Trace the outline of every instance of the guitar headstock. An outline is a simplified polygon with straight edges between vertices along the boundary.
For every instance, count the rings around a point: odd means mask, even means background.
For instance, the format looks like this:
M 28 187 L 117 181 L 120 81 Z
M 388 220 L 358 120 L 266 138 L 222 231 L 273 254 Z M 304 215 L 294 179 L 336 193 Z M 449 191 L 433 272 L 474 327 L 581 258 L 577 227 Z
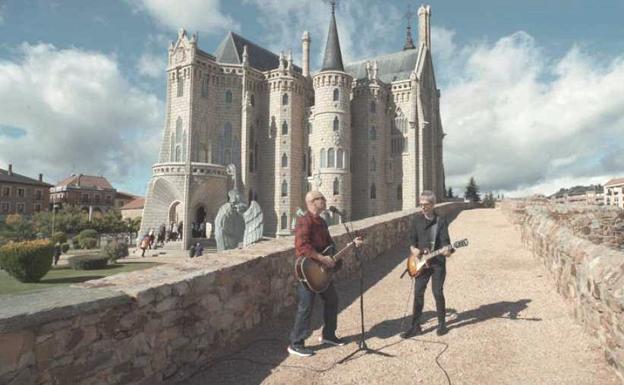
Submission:
M 468 246 L 469 244 L 468 238 L 467 240 L 466 238 L 459 241 L 454 242 L 453 244 L 453 248 L 455 249 Z

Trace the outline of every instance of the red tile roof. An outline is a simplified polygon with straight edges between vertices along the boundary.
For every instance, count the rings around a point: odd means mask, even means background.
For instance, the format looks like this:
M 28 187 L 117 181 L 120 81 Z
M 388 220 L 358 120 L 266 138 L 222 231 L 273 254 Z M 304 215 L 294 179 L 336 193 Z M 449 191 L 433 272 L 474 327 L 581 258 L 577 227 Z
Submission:
M 81 175 L 73 175 L 65 179 L 58 183 L 56 187 L 66 186 L 77 187 L 89 187 L 98 189 L 103 190 L 112 190 L 113 188 L 111 184 L 107 180 L 107 179 L 101 176 L 94 176 L 79 174 Z
M 624 184 L 624 178 L 616 178 L 612 179 L 605 184 L 605 187 L 611 187 L 609 186 Z
M 135 199 L 122 206 L 120 210 L 122 210 L 143 209 L 144 207 L 145 198 L 141 197 L 139 197 Z

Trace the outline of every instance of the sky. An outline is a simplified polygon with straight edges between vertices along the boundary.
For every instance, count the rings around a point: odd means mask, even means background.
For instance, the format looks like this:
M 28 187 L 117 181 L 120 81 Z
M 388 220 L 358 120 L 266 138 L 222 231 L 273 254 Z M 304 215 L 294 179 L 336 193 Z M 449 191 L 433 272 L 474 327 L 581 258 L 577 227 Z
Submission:
M 276 53 L 292 50 L 296 65 L 300 65 L 302 32 L 308 30 L 311 36 L 311 66 L 314 71 L 320 67 L 330 12 L 327 4 L 320 0 L 108 0 L 0 0 L 0 169 L 12 162 L 14 171 L 35 178 L 41 171 L 46 181 L 53 184 L 74 173 L 103 175 L 119 190 L 144 195 L 151 173 L 151 165 L 156 161 L 164 122 L 165 67 L 168 43 L 176 38 L 179 27 L 198 34 L 198 46 L 212 53 L 229 29 Z M 550 194 L 562 187 L 602 183 L 614 177 L 624 177 L 624 48 L 624 0 L 597 0 L 590 3 L 577 0 L 480 0 L 467 1 L 431 0 L 432 49 L 436 78 L 441 97 L 446 185 L 461 194 L 472 175 L 482 191 L 518 196 L 536 193 Z M 400 50 L 405 42 L 406 7 L 416 10 L 422 3 L 402 0 L 342 0 L 337 9 L 337 24 L 345 63 Z M 417 27 L 413 19 L 413 33 L 417 40 Z

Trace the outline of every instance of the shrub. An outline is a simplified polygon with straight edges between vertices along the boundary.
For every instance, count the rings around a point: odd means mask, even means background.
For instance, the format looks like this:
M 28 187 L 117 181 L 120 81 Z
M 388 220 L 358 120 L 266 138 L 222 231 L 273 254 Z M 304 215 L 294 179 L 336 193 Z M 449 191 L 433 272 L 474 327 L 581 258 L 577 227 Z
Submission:
M 69 264 L 72 269 L 77 270 L 90 270 L 103 269 L 107 267 L 108 263 L 108 256 L 104 255 L 96 254 L 91 255 L 85 255 L 75 256 L 68 259 Z
M 61 244 L 61 250 L 63 253 L 67 253 L 70 248 L 70 244 L 68 243 L 65 243 Z
M 84 238 L 79 238 L 79 242 L 80 248 L 85 249 L 93 249 L 97 247 L 97 239 L 95 238 L 86 237 Z
M 103 248 L 104 255 L 108 256 L 109 260 L 113 262 L 121 258 L 126 258 L 129 254 L 128 244 L 121 241 L 114 240 Z
M 80 244 L 78 236 L 76 236 L 72 238 L 71 242 L 74 249 L 78 249 L 80 248 Z
M 64 232 L 60 232 L 60 231 L 54 233 L 51 238 L 53 244 L 59 243 L 61 244 L 66 243 L 68 239 L 66 234 Z
M 0 248 L 0 266 L 19 281 L 24 282 L 38 282 L 51 269 L 52 265 L 54 246 L 49 240 L 33 240 L 35 241 L 13 242 L 9 242 Z
M 85 238 L 97 238 L 98 236 L 98 234 L 96 230 L 91 229 L 87 229 L 80 232 L 77 237 L 80 239 Z

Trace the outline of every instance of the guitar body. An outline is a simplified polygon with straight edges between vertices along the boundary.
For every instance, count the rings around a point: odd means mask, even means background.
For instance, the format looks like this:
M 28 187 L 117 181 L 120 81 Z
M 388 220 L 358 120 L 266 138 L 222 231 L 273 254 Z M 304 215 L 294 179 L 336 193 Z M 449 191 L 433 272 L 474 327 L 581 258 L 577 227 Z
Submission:
M 328 288 L 332 281 L 334 275 L 342 266 L 342 260 L 336 260 L 336 265 L 332 268 L 328 268 L 310 258 L 301 256 L 297 258 L 295 265 L 295 270 L 297 278 L 311 291 L 317 293 L 322 293 Z M 333 247 L 328 247 L 323 251 L 322 255 L 333 255 Z M 346 248 L 338 254 L 343 252 Z
M 425 269 L 429 266 L 426 260 L 422 260 L 413 254 L 410 254 L 407 261 L 407 268 L 409 276 L 413 278 L 416 278 L 422 274 Z

